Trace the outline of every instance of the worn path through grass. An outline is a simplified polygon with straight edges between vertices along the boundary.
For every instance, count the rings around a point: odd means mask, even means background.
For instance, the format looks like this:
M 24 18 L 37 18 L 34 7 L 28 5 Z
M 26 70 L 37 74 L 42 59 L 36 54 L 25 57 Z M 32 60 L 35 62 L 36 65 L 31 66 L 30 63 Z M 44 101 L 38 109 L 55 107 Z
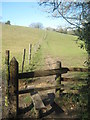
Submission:
M 77 110 L 76 105 L 72 103 L 72 99 L 71 95 L 69 99 L 68 97 L 68 101 L 64 101 L 65 99 L 65 97 L 63 101 L 62 97 L 58 98 L 58 97 L 55 99 L 55 89 L 51 89 L 53 90 L 39 91 L 38 90 L 39 95 L 40 95 L 43 101 L 46 106 L 47 110 L 45 111 L 43 111 L 42 117 L 47 118 L 45 119 L 53 118 L 51 119 L 58 118 L 69 118 L 71 119 L 78 118 L 78 114 Z M 52 77 L 47 77 L 37 78 L 34 80 L 30 80 L 30 82 L 28 83 L 26 82 L 22 85 L 21 83 L 20 88 L 27 88 L 34 85 L 36 87 L 42 87 L 42 86 L 44 87 L 51 86 L 55 85 L 55 76 L 50 76 Z M 45 65 L 44 69 L 51 69 L 55 68 L 55 64 L 52 64 L 56 62 L 56 60 L 58 60 L 58 58 L 56 59 L 51 59 L 53 58 L 49 56 L 51 55 L 48 55 L 45 60 Z M 21 98 L 23 98 L 22 94 L 21 96 L 19 100 L 20 100 L 20 108 L 23 108 L 23 111 L 25 108 L 29 108 L 27 107 L 31 104 L 29 104 L 31 100 L 29 94 L 27 94 L 24 99 Z M 30 111 L 26 112 L 24 110 L 23 114 L 22 113 L 21 117 L 23 116 L 24 118 L 27 117 L 33 117 L 31 118 L 35 117 L 34 109 L 30 110 L 31 109 L 27 109 Z M 54 98 L 55 100 L 56 102 L 54 102 Z M 65 84 L 67 85 L 70 83 Z M 31 114 L 32 112 L 32 116 Z M 33 106 L 32 107 L 33 109 Z

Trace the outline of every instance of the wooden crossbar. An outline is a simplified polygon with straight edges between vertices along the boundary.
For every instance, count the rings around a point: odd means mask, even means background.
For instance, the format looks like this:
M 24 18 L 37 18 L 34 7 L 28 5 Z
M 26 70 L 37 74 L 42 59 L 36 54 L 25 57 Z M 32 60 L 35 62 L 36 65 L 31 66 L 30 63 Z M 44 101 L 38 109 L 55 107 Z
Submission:
M 39 70 L 32 72 L 19 73 L 18 76 L 19 79 L 29 78 L 40 77 L 49 76 L 58 74 L 62 74 L 67 73 L 68 69 L 69 68 L 60 68 L 62 69 L 58 69 L 44 70 Z
M 87 78 L 63 78 L 60 80 L 65 81 L 82 81 L 86 79 Z
M 30 87 L 26 89 L 20 90 L 19 90 L 17 94 L 22 94 L 29 93 L 35 91 L 43 91 L 52 89 L 64 87 L 64 85 L 62 83 L 61 85 L 55 86 L 42 87 Z
M 90 72 L 90 69 L 86 68 L 70 68 L 62 67 L 61 69 L 57 69 L 45 70 L 38 70 L 33 72 L 29 72 L 19 73 L 18 76 L 19 79 L 29 78 L 40 77 L 49 76 L 59 74 L 63 74 L 69 72 L 67 71 L 74 72 Z
M 90 72 L 90 69 L 86 68 L 68 68 L 67 67 L 68 71 L 75 72 Z

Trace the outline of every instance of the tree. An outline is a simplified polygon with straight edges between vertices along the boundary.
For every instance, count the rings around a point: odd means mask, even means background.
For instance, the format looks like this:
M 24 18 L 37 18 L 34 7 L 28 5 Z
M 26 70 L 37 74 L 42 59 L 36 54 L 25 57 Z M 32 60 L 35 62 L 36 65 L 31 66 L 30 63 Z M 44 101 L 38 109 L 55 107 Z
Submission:
M 11 23 L 9 19 L 5 24 L 11 25 Z
M 71 26 L 73 28 L 78 30 L 78 37 L 79 35 L 78 39 L 84 41 L 85 45 L 85 48 L 88 54 L 88 59 L 87 61 L 89 70 L 90 68 L 90 1 L 84 2 L 84 0 L 76 0 L 76 2 L 71 2 L 68 0 L 64 2 L 64 0 L 40 0 L 40 1 L 39 5 L 43 5 L 48 8 L 48 12 L 51 13 L 53 17 L 61 17 L 67 21 Z M 90 98 L 90 74 L 88 74 L 88 81 L 87 79 L 88 85 L 88 98 Z M 90 99 L 88 99 L 88 113 L 90 110 Z M 88 118 L 90 118 L 90 114 L 88 114 Z
M 57 30 L 58 32 L 63 33 L 63 28 L 60 26 L 58 26 Z
M 40 0 L 39 5 L 43 5 L 45 8 L 46 6 L 48 11 L 47 12 L 52 14 L 52 16 L 57 18 L 61 17 L 67 21 L 65 22 L 68 22 L 71 26 L 71 28 L 78 29 L 78 33 L 79 39 L 84 41 L 86 50 L 88 54 L 88 64 L 90 67 L 90 39 L 89 41 L 90 35 L 90 12 L 89 14 L 90 10 L 90 1 L 88 2 L 82 2 L 82 0 L 79 0 L 79 3 L 78 1 L 77 3 L 78 0 L 75 1 L 77 2 L 68 2 L 70 1 L 68 0 L 67 1 L 67 2 L 65 1 L 64 3 L 64 0 Z
M 46 30 L 53 31 L 55 31 L 55 29 L 50 27 L 46 27 Z
M 68 29 L 67 32 L 67 34 L 73 35 L 77 35 L 77 34 L 76 30 L 70 29 Z M 79 40 L 74 40 L 77 41 Z M 77 43 L 77 42 L 76 41 L 76 43 Z
M 43 5 L 45 8 L 46 6 L 48 11 L 47 12 L 52 14 L 52 16 L 57 18 L 61 17 L 67 21 L 65 22 L 68 22 L 71 26 L 71 28 L 78 29 L 78 33 L 79 39 L 83 40 L 85 43 L 85 47 L 87 51 L 89 56 L 90 56 L 90 50 L 89 43 L 90 45 L 89 39 L 90 35 L 89 37 L 90 33 L 90 13 L 89 15 L 90 9 L 90 2 L 82 2 L 82 0 L 81 0 L 78 2 L 70 2 L 67 0 L 67 2 L 65 1 L 64 3 L 64 0 L 40 0 L 40 1 L 39 5 Z M 90 60 L 88 61 L 89 63 L 90 65 Z
M 67 34 L 67 28 L 64 28 L 63 31 L 64 34 Z
M 39 23 L 34 23 L 30 24 L 30 27 L 35 28 L 43 29 L 41 28 L 43 28 L 43 24 L 38 22 Z

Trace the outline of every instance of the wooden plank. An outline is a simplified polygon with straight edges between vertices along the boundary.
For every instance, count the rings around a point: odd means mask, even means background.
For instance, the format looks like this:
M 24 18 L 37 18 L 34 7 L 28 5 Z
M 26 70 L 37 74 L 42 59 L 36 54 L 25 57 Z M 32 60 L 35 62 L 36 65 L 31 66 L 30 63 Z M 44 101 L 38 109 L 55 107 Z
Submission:
M 49 76 L 58 74 L 62 74 L 67 73 L 68 69 L 69 68 L 60 68 L 62 69 L 58 69 L 44 70 L 38 70 L 33 72 L 29 72 L 19 73 L 18 76 L 19 79 L 29 78 L 40 77 Z
M 77 90 L 73 90 L 67 89 L 69 90 L 65 90 L 61 93 L 65 93 L 69 94 L 70 93 L 75 94 L 79 94 L 79 91 Z
M 86 68 L 68 68 L 68 71 L 75 72 L 90 72 L 90 69 Z
M 86 79 L 84 78 L 63 78 L 60 80 L 65 81 L 82 81 Z
M 63 87 L 65 86 L 62 84 L 58 86 L 53 86 L 41 87 L 30 87 L 27 89 L 19 90 L 17 94 L 22 94 L 29 93 L 35 91 L 43 91 L 53 89 Z
M 41 98 L 38 93 L 34 93 L 36 94 L 31 94 L 31 96 L 34 106 L 36 110 L 46 109 L 46 108 Z
M 36 118 L 40 118 L 41 117 L 41 113 L 43 112 L 40 112 L 44 109 L 46 109 L 46 108 L 41 98 L 38 93 L 39 92 L 34 91 L 34 92 L 29 93 L 31 94 L 31 98 L 33 102 L 34 106 L 34 110 L 36 115 L 35 114 Z

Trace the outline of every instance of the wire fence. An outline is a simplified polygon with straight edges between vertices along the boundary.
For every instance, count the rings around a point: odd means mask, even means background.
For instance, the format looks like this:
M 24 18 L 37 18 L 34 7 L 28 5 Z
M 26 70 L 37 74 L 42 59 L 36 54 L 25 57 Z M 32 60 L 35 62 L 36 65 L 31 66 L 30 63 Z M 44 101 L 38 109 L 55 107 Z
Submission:
M 41 39 L 39 39 L 37 43 L 33 45 L 32 50 L 33 48 L 32 53 L 32 57 L 36 54 L 34 53 L 38 53 L 36 52 L 40 49 L 42 42 L 46 39 L 47 35 L 46 29 L 44 35 Z
M 40 49 L 43 42 L 46 38 L 47 36 L 47 34 L 46 29 L 43 36 L 41 39 L 39 39 L 37 43 L 33 45 L 31 44 L 29 44 L 29 49 L 28 58 L 29 59 L 25 58 L 26 54 L 25 50 L 26 52 L 26 49 L 23 50 L 23 54 L 22 67 L 22 71 L 23 73 L 24 65 L 25 60 L 27 64 L 26 66 L 32 66 L 32 68 L 35 63 L 37 67 L 38 66 L 42 66 L 37 64 L 40 62 L 40 58 L 36 57 L 38 58 L 34 58 L 37 56 L 35 55 L 39 53 L 38 52 Z M 36 61 L 36 63 L 34 59 L 38 59 Z M 29 63 L 29 64 L 28 65 L 28 63 Z M 43 64 L 43 66 L 44 66 L 44 65 Z M 28 69 L 28 68 L 27 67 L 27 69 Z

